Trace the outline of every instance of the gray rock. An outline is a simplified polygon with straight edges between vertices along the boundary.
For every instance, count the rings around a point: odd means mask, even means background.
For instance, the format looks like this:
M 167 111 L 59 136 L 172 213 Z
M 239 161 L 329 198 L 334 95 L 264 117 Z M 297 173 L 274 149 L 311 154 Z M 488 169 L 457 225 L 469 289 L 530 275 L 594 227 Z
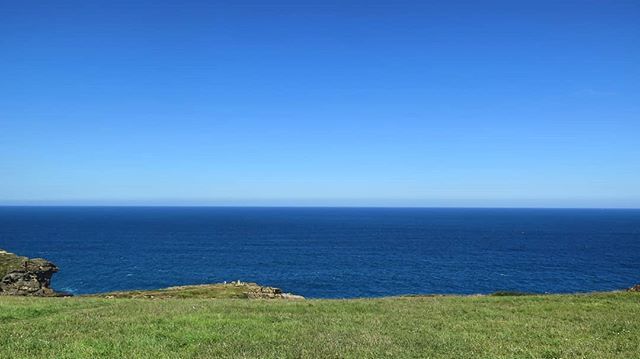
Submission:
M 57 266 L 47 260 L 38 258 L 31 259 L 0 250 L 0 295 L 31 296 L 59 296 L 64 294 L 55 292 L 51 287 L 51 278 L 58 270 Z

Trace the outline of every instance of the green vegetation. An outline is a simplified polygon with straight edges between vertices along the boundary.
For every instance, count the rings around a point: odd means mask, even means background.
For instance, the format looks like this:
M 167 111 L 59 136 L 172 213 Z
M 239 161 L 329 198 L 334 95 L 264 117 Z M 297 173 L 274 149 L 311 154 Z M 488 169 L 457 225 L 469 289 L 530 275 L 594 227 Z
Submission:
M 534 295 L 531 293 L 515 291 L 498 291 L 493 293 L 492 293 L 489 295 L 496 296 L 519 296 Z
M 92 297 L 55 298 L 0 297 L 0 358 L 256 358 L 411 358 L 416 357 L 457 358 L 637 358 L 640 351 L 640 294 L 627 292 L 577 295 L 481 296 L 458 297 L 454 296 L 404 297 L 378 299 L 289 301 L 285 300 L 191 299 L 111 299 Z
M 17 270 L 24 269 L 24 264 L 27 260 L 27 258 L 18 256 L 0 249 L 0 280 L 6 274 L 12 271 Z
M 150 299 L 167 299 L 171 298 L 186 299 L 249 299 L 248 293 L 259 290 L 261 287 L 254 283 L 243 283 L 243 285 L 235 285 L 230 283 L 228 284 L 213 284 L 173 287 L 155 290 L 131 291 L 115 292 L 103 294 L 95 295 L 96 297 L 109 298 L 122 298 L 137 299 L 141 298 Z

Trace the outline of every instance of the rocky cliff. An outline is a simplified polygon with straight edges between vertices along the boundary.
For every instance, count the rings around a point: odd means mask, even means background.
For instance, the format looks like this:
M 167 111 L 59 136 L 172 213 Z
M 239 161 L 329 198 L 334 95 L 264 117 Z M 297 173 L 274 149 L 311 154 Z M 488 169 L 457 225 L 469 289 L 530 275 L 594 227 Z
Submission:
M 57 296 L 61 295 L 50 288 L 51 280 L 52 275 L 58 271 L 58 268 L 52 263 L 44 259 L 37 258 L 31 259 L 13 254 L 0 249 L 0 295 L 35 296 Z

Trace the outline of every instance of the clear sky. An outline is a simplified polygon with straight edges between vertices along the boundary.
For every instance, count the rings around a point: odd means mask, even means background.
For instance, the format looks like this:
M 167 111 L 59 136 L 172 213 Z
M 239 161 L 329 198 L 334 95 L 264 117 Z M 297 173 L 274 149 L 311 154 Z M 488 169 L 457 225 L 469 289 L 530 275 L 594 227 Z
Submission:
M 310 1 L 0 1 L 0 204 L 290 205 L 640 207 L 640 3 L 636 1 Z

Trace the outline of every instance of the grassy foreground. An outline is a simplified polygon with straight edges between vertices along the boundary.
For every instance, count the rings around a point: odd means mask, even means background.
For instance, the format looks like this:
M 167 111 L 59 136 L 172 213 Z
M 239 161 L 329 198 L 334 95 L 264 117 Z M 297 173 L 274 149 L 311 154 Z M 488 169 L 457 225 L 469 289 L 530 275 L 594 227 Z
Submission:
M 59 298 L 0 297 L 0 358 L 295 358 L 307 357 L 320 358 L 568 358 L 640 358 L 640 293 L 617 292 L 582 295 L 441 297 L 407 297 L 376 299 L 287 301 L 283 300 L 195 299 L 110 299 L 85 297 Z

